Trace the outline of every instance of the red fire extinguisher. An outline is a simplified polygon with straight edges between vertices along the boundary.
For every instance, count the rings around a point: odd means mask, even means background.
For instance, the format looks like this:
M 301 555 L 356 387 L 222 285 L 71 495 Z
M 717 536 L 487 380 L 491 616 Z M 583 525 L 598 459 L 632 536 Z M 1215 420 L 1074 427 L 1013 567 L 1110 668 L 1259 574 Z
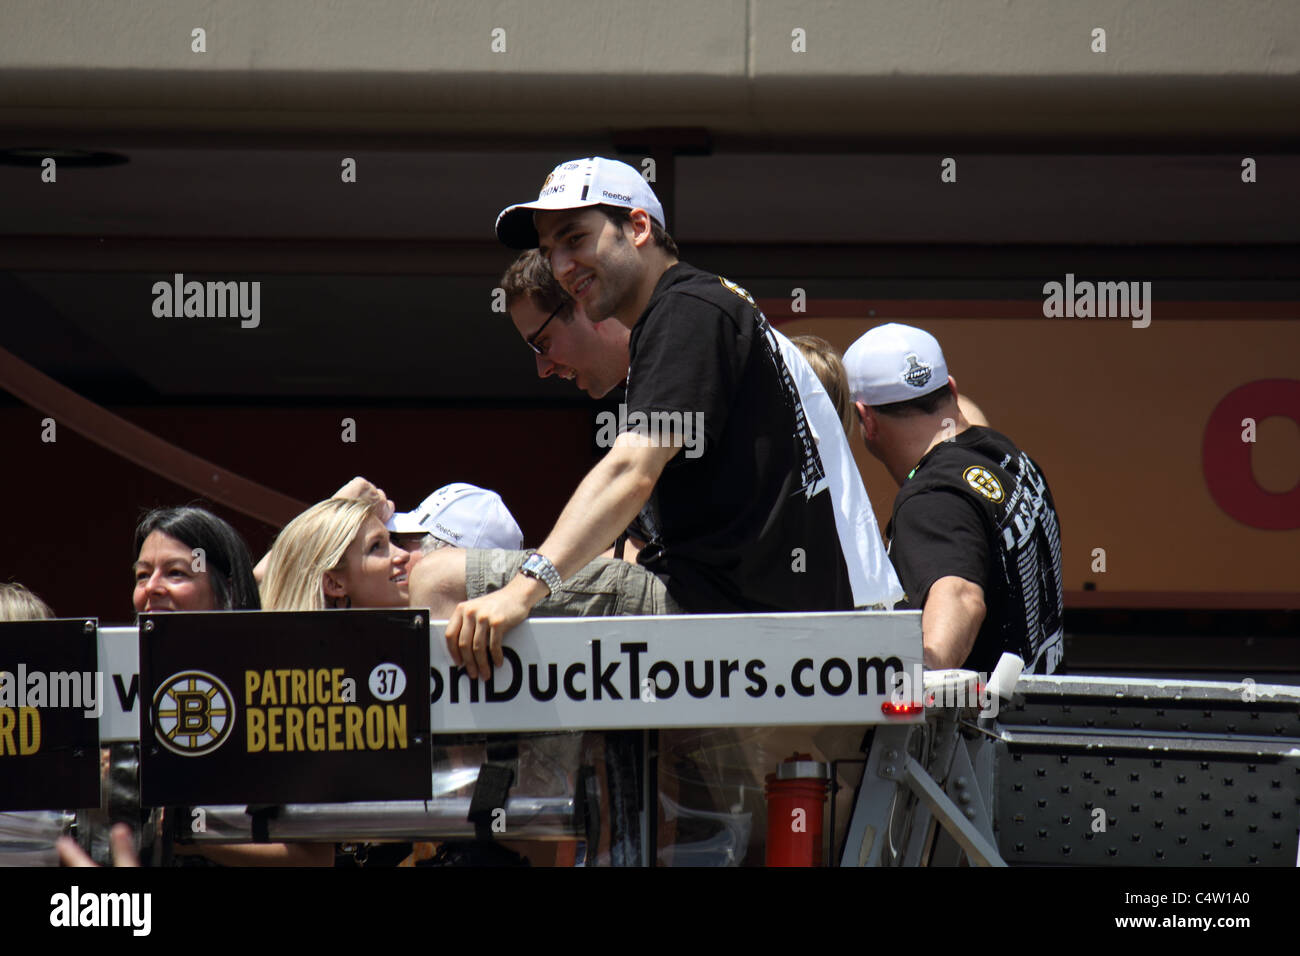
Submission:
M 811 755 L 795 753 L 780 764 L 775 773 L 766 776 L 766 794 L 768 815 L 766 853 L 766 866 L 818 867 L 823 863 L 823 810 L 828 788 L 827 764 L 812 760 Z

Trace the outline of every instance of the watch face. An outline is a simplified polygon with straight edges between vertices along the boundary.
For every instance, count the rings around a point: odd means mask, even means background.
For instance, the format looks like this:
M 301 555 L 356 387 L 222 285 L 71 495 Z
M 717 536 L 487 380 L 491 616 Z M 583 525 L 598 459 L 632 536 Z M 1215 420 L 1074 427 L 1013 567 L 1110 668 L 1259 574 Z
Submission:
M 526 559 L 521 568 L 521 572 L 535 578 L 541 582 L 553 593 L 558 588 L 559 580 L 558 574 L 554 571 L 545 557 L 538 554 L 533 554 Z

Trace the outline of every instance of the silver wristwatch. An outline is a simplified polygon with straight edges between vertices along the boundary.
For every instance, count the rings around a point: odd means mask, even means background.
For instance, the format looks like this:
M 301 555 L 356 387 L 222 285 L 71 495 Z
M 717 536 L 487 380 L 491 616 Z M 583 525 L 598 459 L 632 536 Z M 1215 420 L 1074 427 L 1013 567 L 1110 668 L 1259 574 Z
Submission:
M 552 595 L 556 594 L 561 588 L 562 584 L 561 578 L 551 561 L 543 555 L 536 552 L 527 557 L 519 572 L 543 583 Z

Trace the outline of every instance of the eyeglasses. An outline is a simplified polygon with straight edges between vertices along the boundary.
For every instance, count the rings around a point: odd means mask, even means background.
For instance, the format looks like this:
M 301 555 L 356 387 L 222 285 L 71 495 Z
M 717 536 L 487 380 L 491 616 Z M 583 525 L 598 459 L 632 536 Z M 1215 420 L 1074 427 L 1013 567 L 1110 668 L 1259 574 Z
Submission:
M 532 335 L 526 339 L 526 344 L 539 356 L 545 354 L 545 349 L 537 345 L 536 341 L 546 327 L 560 312 L 564 308 L 567 303 L 562 301 Z

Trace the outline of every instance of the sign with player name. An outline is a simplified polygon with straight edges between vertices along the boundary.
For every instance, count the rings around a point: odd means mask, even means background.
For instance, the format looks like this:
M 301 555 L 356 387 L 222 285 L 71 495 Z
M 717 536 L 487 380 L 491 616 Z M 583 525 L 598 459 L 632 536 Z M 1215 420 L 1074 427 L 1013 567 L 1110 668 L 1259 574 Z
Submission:
M 0 622 L 0 810 L 80 809 L 99 806 L 99 721 L 103 707 L 103 683 L 97 660 L 96 623 L 93 619 Z
M 425 612 L 392 609 L 306 612 L 233 612 L 142 615 L 139 634 L 142 802 L 148 806 L 224 803 L 269 804 L 421 799 L 431 796 L 430 710 L 427 705 L 428 627 Z
M 567 728 L 604 729 L 904 723 L 924 721 L 921 709 L 894 708 L 899 682 L 911 679 L 920 687 L 922 659 L 920 611 L 747 615 L 707 615 L 527 620 L 507 635 L 503 649 L 505 664 L 486 681 L 470 679 L 448 654 L 442 621 L 431 627 L 431 719 L 437 732 L 518 731 Z

